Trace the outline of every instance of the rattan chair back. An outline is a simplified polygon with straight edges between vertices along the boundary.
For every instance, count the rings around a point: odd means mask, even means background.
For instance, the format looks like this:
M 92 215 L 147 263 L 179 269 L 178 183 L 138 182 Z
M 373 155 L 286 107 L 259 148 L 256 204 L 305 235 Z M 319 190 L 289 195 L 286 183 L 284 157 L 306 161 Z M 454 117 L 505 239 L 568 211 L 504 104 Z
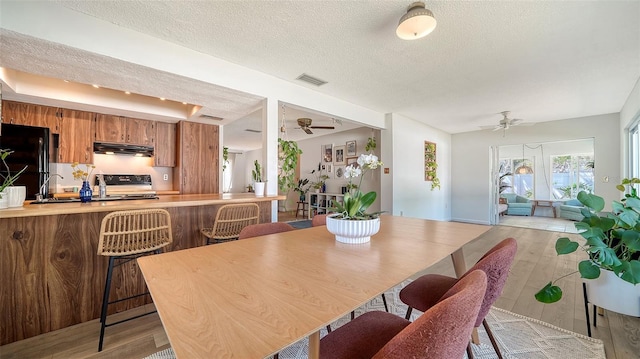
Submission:
M 237 239 L 241 230 L 246 226 L 259 223 L 259 217 L 260 211 L 259 206 L 255 203 L 244 203 L 240 204 L 234 204 L 224 205 L 219 208 L 216 214 L 212 228 L 204 228 L 200 231 L 209 239 L 217 242 Z
M 168 245 L 173 242 L 172 233 L 171 222 L 169 213 L 163 209 L 146 209 L 144 210 L 138 210 L 118 211 L 107 214 L 103 219 L 101 224 L 97 255 L 107 256 L 124 256 L 148 252 L 156 250 Z

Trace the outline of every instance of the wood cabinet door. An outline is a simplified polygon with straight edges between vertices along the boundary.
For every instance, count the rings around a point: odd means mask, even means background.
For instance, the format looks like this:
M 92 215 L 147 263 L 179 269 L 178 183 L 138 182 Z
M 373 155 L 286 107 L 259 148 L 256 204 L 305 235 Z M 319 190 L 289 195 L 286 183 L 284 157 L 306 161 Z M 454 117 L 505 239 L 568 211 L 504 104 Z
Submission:
M 160 167 L 176 167 L 176 124 L 161 122 L 156 122 L 155 126 L 156 130 L 154 150 L 154 165 Z
M 120 116 L 100 114 L 95 115 L 95 142 L 118 143 L 126 143 L 126 137 L 125 118 Z
M 42 127 L 49 128 L 51 134 L 59 134 L 60 128 L 60 119 L 59 112 L 57 107 L 43 106 L 12 101 L 5 101 L 2 102 L 2 115 L 4 123 L 16 124 L 20 125 Z
M 219 135 L 218 126 L 202 124 L 193 122 L 181 121 L 178 125 L 177 131 L 179 140 L 178 149 L 179 154 L 177 167 L 174 171 L 174 189 L 179 190 L 183 194 L 195 194 L 218 193 L 218 161 Z
M 131 118 L 126 118 L 126 143 L 132 144 L 141 145 L 153 146 L 155 141 L 155 122 L 153 121 Z
M 70 163 L 77 162 L 87 164 L 93 163 L 93 136 L 94 132 L 93 125 L 93 113 L 75 110 L 63 109 L 60 130 L 58 153 L 58 162 L 63 163 Z

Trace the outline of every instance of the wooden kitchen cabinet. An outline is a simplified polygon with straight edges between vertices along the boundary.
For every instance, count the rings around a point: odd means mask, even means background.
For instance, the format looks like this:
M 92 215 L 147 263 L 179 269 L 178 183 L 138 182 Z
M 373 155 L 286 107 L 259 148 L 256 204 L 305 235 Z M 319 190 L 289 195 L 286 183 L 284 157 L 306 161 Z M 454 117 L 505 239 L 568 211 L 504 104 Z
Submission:
M 176 167 L 176 124 L 161 122 L 156 122 L 155 126 L 156 130 L 155 138 L 156 144 L 154 147 L 154 166 L 161 167 Z
M 95 142 L 118 143 L 132 144 L 139 145 L 154 146 L 155 142 L 155 122 L 151 121 L 112 115 L 98 114 L 95 117 Z
M 177 126 L 177 163 L 174 169 L 174 190 L 178 190 L 182 194 L 206 194 L 219 192 L 219 180 L 218 176 L 219 166 L 219 128 L 215 125 L 210 125 L 185 121 L 180 121 Z
M 57 160 L 61 163 L 70 163 L 77 162 L 86 164 L 93 163 L 93 140 L 94 128 L 93 113 L 75 110 L 63 109 L 62 112 Z
M 44 106 L 19 102 L 3 100 L 2 103 L 2 111 L 3 123 L 15 124 L 29 126 L 42 127 L 49 128 L 51 134 L 59 134 L 60 130 L 60 112 L 57 107 Z

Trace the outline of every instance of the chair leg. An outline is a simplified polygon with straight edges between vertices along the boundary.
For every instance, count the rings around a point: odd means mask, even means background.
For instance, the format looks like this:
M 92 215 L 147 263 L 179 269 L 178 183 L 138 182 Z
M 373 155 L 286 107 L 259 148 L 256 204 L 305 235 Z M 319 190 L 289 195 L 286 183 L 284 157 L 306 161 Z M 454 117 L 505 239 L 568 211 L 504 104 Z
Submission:
M 355 311 L 352 311 L 351 314 L 351 320 L 354 320 L 355 318 Z
M 589 318 L 588 299 L 587 294 L 586 285 L 583 281 L 582 285 L 583 287 L 583 293 L 584 305 L 585 313 L 587 328 L 588 336 L 591 337 L 591 327 Z M 595 304 L 594 306 L 594 321 L 595 319 Z
M 469 342 L 467 348 L 467 353 L 468 359 L 474 359 L 474 356 L 473 351 L 471 346 L 471 342 Z
M 383 301 L 384 307 L 386 312 L 388 313 L 389 311 L 386 299 L 385 293 L 382 293 L 381 296 Z
M 331 333 L 332 330 L 330 325 L 327 325 L 326 328 L 328 333 Z
M 103 295 L 103 300 L 100 319 L 101 327 L 99 341 L 98 352 L 102 351 L 103 345 L 104 334 L 106 325 L 106 320 L 108 304 L 112 275 L 114 265 L 115 257 L 109 257 L 109 263 L 106 280 L 105 281 L 105 287 Z
M 598 308 L 594 303 L 593 308 L 593 327 L 596 328 L 597 326 L 597 314 Z
M 492 344 L 497 355 L 498 359 L 503 359 L 501 352 L 493 334 L 489 327 L 488 323 L 487 322 L 485 318 L 483 321 L 483 325 Z
M 408 307 L 405 317 L 406 320 L 410 320 L 410 318 L 412 311 L 412 307 Z

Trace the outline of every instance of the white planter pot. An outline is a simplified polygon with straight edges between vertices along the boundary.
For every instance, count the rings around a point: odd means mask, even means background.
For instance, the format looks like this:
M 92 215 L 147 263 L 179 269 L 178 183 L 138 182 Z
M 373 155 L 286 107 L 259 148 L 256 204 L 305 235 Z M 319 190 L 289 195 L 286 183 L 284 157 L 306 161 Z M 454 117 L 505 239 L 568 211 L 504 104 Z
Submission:
M 634 285 L 619 278 L 614 272 L 607 270 L 601 270 L 599 278 L 591 280 L 587 279 L 582 279 L 586 285 L 588 301 L 596 306 L 618 313 L 636 317 L 640 317 L 640 284 Z
M 8 193 L 8 207 L 11 208 L 18 207 L 22 207 L 26 198 L 26 186 L 10 186 L 5 189 Z
M 8 191 L 5 189 L 4 191 L 0 192 L 0 209 L 4 209 L 8 208 L 9 199 L 8 196 Z
M 380 228 L 380 219 L 378 218 L 367 220 L 346 220 L 333 218 L 337 215 L 329 215 L 326 219 L 326 227 L 329 232 L 335 235 L 336 241 L 351 244 L 357 244 L 366 243 L 370 241 L 372 235 L 376 234 Z
M 255 194 L 257 197 L 263 197 L 265 193 L 265 182 L 255 182 L 254 184 L 254 188 Z

